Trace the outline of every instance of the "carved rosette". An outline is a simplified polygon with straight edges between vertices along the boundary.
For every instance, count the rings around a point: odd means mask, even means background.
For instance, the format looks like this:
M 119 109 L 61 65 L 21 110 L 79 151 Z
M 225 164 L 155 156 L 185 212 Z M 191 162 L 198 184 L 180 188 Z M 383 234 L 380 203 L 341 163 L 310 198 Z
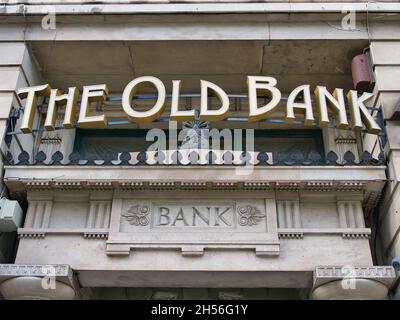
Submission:
M 131 225 L 140 226 L 145 226 L 149 224 L 149 220 L 148 216 L 150 212 L 149 207 L 145 205 L 133 205 L 135 206 L 130 206 L 130 208 L 124 213 L 122 213 L 122 215 Z
M 266 217 L 266 215 L 261 213 L 261 212 L 257 207 L 249 205 L 245 206 L 239 206 L 237 210 L 239 215 L 239 224 L 242 226 L 252 226 L 257 225 L 260 221 Z

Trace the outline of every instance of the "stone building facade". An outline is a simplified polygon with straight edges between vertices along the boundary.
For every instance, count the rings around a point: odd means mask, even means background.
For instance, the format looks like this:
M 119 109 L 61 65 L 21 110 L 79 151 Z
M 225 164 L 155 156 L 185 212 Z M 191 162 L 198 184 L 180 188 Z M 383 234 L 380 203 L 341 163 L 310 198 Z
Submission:
M 104 1 L 100 4 L 94 1 L 4 1 L 0 1 L 0 106 L 2 198 L 18 201 L 25 218 L 17 230 L 0 233 L 0 292 L 4 299 L 253 299 L 399 299 L 397 260 L 400 255 L 400 192 L 398 187 L 400 87 L 400 3 L 396 1 L 367 2 L 317 1 L 188 1 L 177 3 L 170 1 Z M 129 81 L 142 76 L 159 77 L 165 86 L 168 100 L 172 91 L 172 80 L 181 80 L 181 107 L 199 108 L 200 79 L 211 81 L 229 93 L 230 118 L 203 124 L 216 129 L 254 129 L 255 152 L 249 153 L 202 149 L 197 153 L 176 148 L 156 154 L 146 151 L 145 135 L 151 128 L 168 129 L 168 123 L 160 120 L 145 124 L 128 123 L 121 110 L 121 94 Z M 352 59 L 364 53 L 371 71 L 368 91 L 375 95 L 366 106 L 382 130 L 379 134 L 329 127 L 307 126 L 300 122 L 285 123 L 285 106 L 290 91 L 301 85 L 326 86 L 331 93 L 335 87 L 354 91 Z M 64 109 L 60 107 L 55 117 L 56 131 L 43 130 L 49 100 L 40 98 L 33 119 L 33 132 L 21 132 L 26 100 L 17 92 L 22 88 L 48 84 L 64 93 L 71 87 L 107 84 L 108 96 L 103 103 L 91 106 L 90 113 L 107 115 L 110 126 L 101 129 L 63 128 Z M 248 75 L 275 77 L 283 98 L 270 121 L 234 121 L 248 116 L 246 79 Z M 154 92 L 144 92 L 138 108 L 147 108 Z M 155 156 L 163 157 L 161 163 L 155 163 Z M 171 112 L 168 101 L 166 115 Z

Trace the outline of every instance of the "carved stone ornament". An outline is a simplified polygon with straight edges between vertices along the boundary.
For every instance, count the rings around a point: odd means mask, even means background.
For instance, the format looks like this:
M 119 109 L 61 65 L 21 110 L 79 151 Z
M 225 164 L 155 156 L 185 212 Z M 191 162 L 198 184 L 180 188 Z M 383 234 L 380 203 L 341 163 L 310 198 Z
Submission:
M 244 207 L 240 206 L 238 207 L 239 219 L 239 224 L 242 226 L 250 226 L 257 225 L 262 219 L 266 217 L 266 215 L 261 213 L 261 212 L 257 207 L 249 205 L 248 205 Z
M 145 226 L 149 224 L 148 214 L 150 213 L 148 206 L 134 205 L 129 208 L 126 212 L 121 215 L 132 225 L 139 226 Z

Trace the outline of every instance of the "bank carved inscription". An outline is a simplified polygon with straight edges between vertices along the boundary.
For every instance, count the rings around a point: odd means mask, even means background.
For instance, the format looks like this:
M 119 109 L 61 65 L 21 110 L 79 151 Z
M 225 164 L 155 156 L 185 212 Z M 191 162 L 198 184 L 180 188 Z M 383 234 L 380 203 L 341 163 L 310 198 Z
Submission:
M 204 227 L 209 228 L 230 228 L 235 227 L 236 223 L 240 226 L 244 226 L 251 227 L 259 224 L 266 219 L 266 214 L 262 209 L 255 205 L 245 204 L 241 203 L 237 206 L 232 203 L 204 204 L 199 204 L 195 203 L 182 205 L 170 203 L 165 203 L 159 204 L 155 203 L 141 204 L 137 204 L 129 205 L 122 213 L 123 219 L 131 225 L 140 227 L 149 226 L 160 228 Z
M 195 205 L 193 206 L 155 206 L 153 211 L 154 219 L 154 226 L 158 227 L 230 227 L 234 226 L 234 206 L 215 206 Z

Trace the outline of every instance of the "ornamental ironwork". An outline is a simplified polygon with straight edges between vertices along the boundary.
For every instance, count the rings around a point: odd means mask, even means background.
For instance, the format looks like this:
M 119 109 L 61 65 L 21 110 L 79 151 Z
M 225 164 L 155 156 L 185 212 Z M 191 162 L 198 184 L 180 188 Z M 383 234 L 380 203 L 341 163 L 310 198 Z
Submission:
M 364 151 L 358 159 L 351 151 L 347 151 L 344 155 L 342 160 L 339 160 L 339 156 L 333 151 L 328 152 L 324 159 L 319 153 L 314 151 L 304 154 L 300 152 L 283 153 L 281 152 L 273 153 L 271 159 L 267 152 L 235 152 L 228 150 L 227 151 L 194 149 L 188 153 L 181 150 L 169 151 L 157 151 L 157 153 L 152 155 L 144 150 L 138 153 L 122 152 L 114 157 L 109 154 L 101 159 L 95 158 L 84 158 L 77 152 L 71 153 L 67 158 L 59 151 L 57 151 L 49 157 L 42 151 L 40 151 L 32 157 L 28 152 L 23 150 L 17 157 L 15 162 L 14 155 L 9 152 L 6 154 L 5 163 L 9 165 L 38 165 L 85 166 L 89 165 L 100 166 L 138 166 L 161 165 L 223 165 L 242 166 L 246 165 L 259 166 L 367 166 L 379 166 L 387 164 L 383 151 L 375 159 L 370 152 Z

